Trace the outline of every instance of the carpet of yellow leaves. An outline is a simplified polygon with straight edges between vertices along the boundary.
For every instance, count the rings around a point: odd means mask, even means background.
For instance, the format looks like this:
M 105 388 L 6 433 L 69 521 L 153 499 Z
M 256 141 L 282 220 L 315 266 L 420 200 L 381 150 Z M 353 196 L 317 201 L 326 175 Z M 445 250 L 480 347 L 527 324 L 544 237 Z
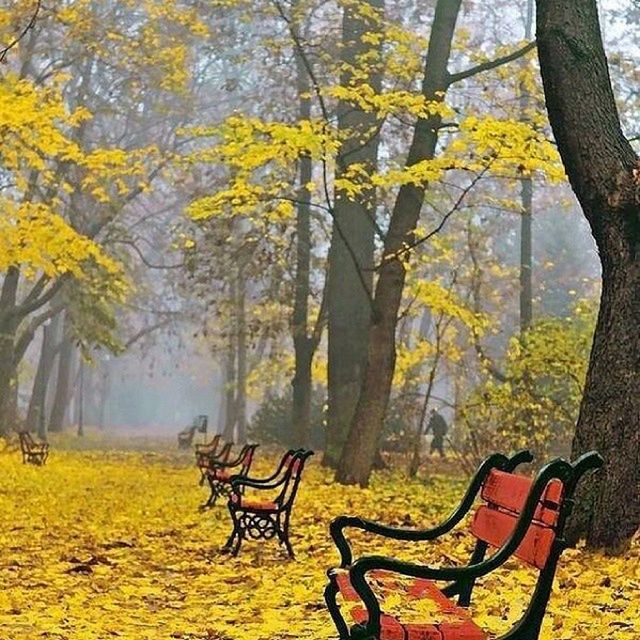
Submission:
M 392 523 L 431 525 L 448 513 L 464 489 L 466 480 L 440 476 L 409 482 L 398 473 L 380 473 L 369 490 L 331 485 L 330 476 L 315 463 L 308 469 L 293 517 L 292 540 L 299 559 L 290 563 L 276 543 L 246 543 L 238 560 L 219 554 L 230 528 L 224 505 L 202 514 L 196 508 L 206 498 L 190 456 L 167 453 L 75 451 L 55 451 L 44 469 L 21 465 L 17 452 L 1 453 L 0 530 L 0 635 L 4 640 L 63 639 L 84 640 L 177 638 L 183 640 L 275 640 L 289 638 L 322 640 L 336 637 L 322 600 L 326 568 L 338 562 L 327 533 L 328 520 L 341 513 L 363 514 Z M 637 640 L 640 636 L 640 545 L 637 540 L 626 557 L 614 558 L 572 550 L 564 555 L 542 636 L 543 640 Z M 483 582 L 475 594 L 474 617 L 490 631 L 504 630 L 528 602 L 534 574 L 513 564 Z M 449 562 L 466 557 L 470 540 L 461 532 L 452 534 L 440 546 L 404 545 L 354 536 L 356 550 L 391 554 L 418 561 Z M 268 472 L 278 456 L 261 454 L 254 473 Z

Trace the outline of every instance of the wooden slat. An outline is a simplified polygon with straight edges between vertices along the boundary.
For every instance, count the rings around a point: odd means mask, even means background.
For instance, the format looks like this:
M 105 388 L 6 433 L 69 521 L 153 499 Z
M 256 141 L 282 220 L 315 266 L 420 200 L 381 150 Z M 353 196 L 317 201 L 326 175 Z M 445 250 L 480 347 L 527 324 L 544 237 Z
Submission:
M 519 515 L 522 510 L 532 486 L 532 481 L 526 477 L 497 470 L 492 470 L 484 484 L 481 495 L 484 500 Z M 558 509 L 562 499 L 563 485 L 559 480 L 552 480 L 547 486 L 543 494 L 540 505 L 535 512 L 534 519 L 549 525 L 555 525 L 558 517 Z
M 507 512 L 485 506 L 481 506 L 477 511 L 472 522 L 471 531 L 476 537 L 495 547 L 501 547 L 511 535 L 517 520 L 517 516 Z M 556 535 L 551 527 L 532 522 L 522 542 L 514 554 L 523 561 L 540 569 L 544 568 Z

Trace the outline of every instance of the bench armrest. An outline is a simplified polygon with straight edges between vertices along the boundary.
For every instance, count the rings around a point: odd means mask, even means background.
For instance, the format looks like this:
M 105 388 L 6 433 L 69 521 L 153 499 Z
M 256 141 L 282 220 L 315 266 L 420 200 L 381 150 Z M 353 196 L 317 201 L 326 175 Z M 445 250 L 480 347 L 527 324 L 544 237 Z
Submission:
M 369 613 L 367 632 L 376 638 L 380 630 L 380 606 L 366 578 L 367 573 L 377 570 L 385 570 L 412 577 L 441 581 L 453 581 L 474 579 L 488 574 L 506 562 L 518 548 L 528 531 L 541 498 L 549 482 L 553 479 L 557 478 L 564 482 L 571 481 L 574 477 L 574 467 L 565 461 L 558 459 L 546 465 L 538 474 L 533 484 L 521 513 L 510 536 L 492 556 L 480 562 L 459 567 L 434 567 L 409 563 L 378 556 L 367 556 L 356 561 L 349 569 L 351 584 L 362 600 Z M 560 539 L 555 541 L 562 543 Z
M 231 485 L 234 491 L 238 491 L 241 486 L 265 490 L 278 488 L 284 484 L 287 480 L 286 476 L 277 481 L 269 482 L 265 480 L 258 480 L 250 478 L 246 478 L 241 476 L 234 476 L 231 480 Z
M 432 528 L 422 530 L 413 528 L 395 527 L 357 517 L 343 516 L 337 518 L 330 524 L 330 534 L 341 556 L 341 567 L 346 568 L 353 562 L 352 552 L 344 533 L 345 528 L 355 528 L 389 538 L 406 541 L 427 541 L 434 540 L 452 530 L 464 517 L 469 511 L 486 478 L 492 469 L 496 468 L 511 471 L 524 462 L 529 462 L 534 458 L 529 451 L 522 451 L 509 458 L 501 454 L 495 454 L 487 458 L 480 466 L 470 484 L 465 495 L 456 510 L 442 523 Z

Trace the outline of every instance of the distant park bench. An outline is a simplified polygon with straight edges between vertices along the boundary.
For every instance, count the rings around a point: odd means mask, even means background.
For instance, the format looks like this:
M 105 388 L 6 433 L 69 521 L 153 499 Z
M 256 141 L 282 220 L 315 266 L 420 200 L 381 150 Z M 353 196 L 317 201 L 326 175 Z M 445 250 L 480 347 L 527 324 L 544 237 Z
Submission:
M 203 484 L 206 478 L 207 469 L 214 468 L 216 463 L 227 463 L 229 459 L 233 446 L 233 442 L 224 442 L 221 435 L 217 433 L 209 443 L 197 445 L 195 447 L 196 464 L 201 472 L 200 485 Z
M 196 433 L 206 433 L 208 424 L 208 415 L 200 415 L 193 419 L 192 424 L 186 427 L 178 433 L 178 447 L 181 449 L 185 449 L 190 448 Z
M 49 455 L 49 444 L 45 442 L 36 442 L 28 431 L 20 431 L 18 434 L 20 446 L 24 464 L 28 463 L 40 466 L 44 465 Z
M 289 539 L 289 529 L 291 513 L 306 461 L 313 455 L 312 451 L 300 449 L 287 451 L 276 470 L 269 478 L 259 479 L 239 476 L 231 480 L 231 493 L 228 505 L 233 523 L 233 530 L 224 548 L 235 556 L 239 553 L 242 541 L 248 537 L 257 540 L 261 539 L 266 540 L 276 537 L 285 547 L 290 558 L 294 559 L 294 552 Z M 249 498 L 245 496 L 245 489 L 271 492 L 268 498 Z
M 441 640 L 488 640 L 496 637 L 484 631 L 472 618 L 468 610 L 475 581 L 490 573 L 514 557 L 539 570 L 538 579 L 529 605 L 522 618 L 506 633 L 495 640 L 537 640 L 548 602 L 558 561 L 566 545 L 563 535 L 566 521 L 572 509 L 575 487 L 586 471 L 603 466 L 602 458 L 594 452 L 584 455 L 573 464 L 559 459 L 543 467 L 534 480 L 512 473 L 517 466 L 533 458 L 527 451 L 509 458 L 498 453 L 488 458 L 480 467 L 458 509 L 443 524 L 427 530 L 392 527 L 354 517 L 338 517 L 330 526 L 331 535 L 341 555 L 341 567 L 328 571 L 329 583 L 325 591 L 325 600 L 341 640 L 357 639 L 378 640 L 436 639 Z M 469 529 L 477 541 L 467 567 L 431 567 L 373 555 L 362 557 L 354 562 L 343 530 L 350 527 L 393 539 L 417 542 L 431 541 L 452 530 L 470 510 L 479 491 L 484 503 L 475 512 Z M 371 587 L 372 582 L 381 598 L 429 599 L 439 619 L 403 623 L 400 618 L 383 611 L 376 595 Z M 339 593 L 355 624 L 350 628 L 337 603 Z M 486 558 L 489 547 L 498 549 Z M 448 583 L 443 587 L 436 586 L 436 581 Z
M 214 506 L 218 498 L 222 496 L 228 497 L 231 493 L 231 479 L 237 477 L 243 477 L 247 476 L 250 470 L 258 444 L 245 444 L 235 459 L 231 461 L 210 460 L 206 468 L 201 468 L 204 478 L 208 481 L 211 492 L 207 501 L 200 508 L 205 509 Z M 231 446 L 228 442 L 229 450 L 230 451 Z

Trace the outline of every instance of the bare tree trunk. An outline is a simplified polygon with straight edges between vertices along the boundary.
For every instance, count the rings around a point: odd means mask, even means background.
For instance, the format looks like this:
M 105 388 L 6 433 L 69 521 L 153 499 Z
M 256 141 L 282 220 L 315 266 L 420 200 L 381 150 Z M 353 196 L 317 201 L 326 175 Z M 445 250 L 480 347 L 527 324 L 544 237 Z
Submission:
M 541 70 L 550 120 L 569 179 L 592 229 L 602 263 L 602 295 L 583 399 L 573 444 L 573 456 L 595 448 L 604 456 L 605 469 L 579 486 L 568 538 L 573 541 L 584 535 L 591 547 L 605 547 L 614 553 L 624 549 L 640 526 L 640 199 L 639 159 L 622 133 L 601 36 L 596 0 L 538 0 L 537 37 Z
M 533 286 L 532 282 L 533 270 L 533 243 L 532 232 L 533 210 L 533 180 L 530 175 L 522 178 L 521 185 L 521 202 L 522 206 L 520 254 L 520 328 L 522 335 L 530 328 L 533 318 Z M 533 26 L 534 0 L 527 0 L 527 13 L 525 19 L 525 40 L 531 41 Z M 531 97 L 524 83 L 521 89 L 520 107 L 523 119 L 527 119 L 531 101 Z M 526 60 L 523 65 L 526 67 Z
M 337 191 L 335 196 L 333 233 L 329 255 L 328 296 L 328 413 L 327 440 L 324 463 L 335 467 L 341 454 L 353 416 L 363 380 L 367 356 L 367 338 L 371 321 L 371 294 L 372 290 L 376 207 L 374 189 L 357 198 L 351 198 L 345 193 Z M 348 101 L 341 101 L 338 106 L 338 126 L 343 135 L 348 136 L 343 144 L 337 164 L 336 174 L 338 178 L 357 162 L 370 172 L 377 167 L 379 138 L 377 130 L 379 124 L 376 113 L 363 111 L 358 105 Z M 350 87 L 354 81 L 354 71 L 362 67 L 362 58 L 367 56 L 367 65 L 371 64 L 373 56 L 379 56 L 380 44 L 372 44 L 364 36 L 381 28 L 376 21 L 363 16 L 358 6 L 347 3 L 344 8 L 342 31 L 342 62 L 345 69 L 341 78 L 341 86 Z M 378 92 L 381 86 L 381 70 L 375 69 L 367 81 Z M 367 4 L 382 16 L 384 5 L 383 0 L 365 0 Z
M 237 335 L 236 341 L 237 349 L 236 401 L 235 402 L 237 429 L 237 442 L 243 445 L 246 441 L 247 436 L 246 394 L 247 376 L 247 337 L 246 314 L 246 276 L 242 267 L 238 272 L 236 291 L 236 311 L 235 316 Z
M 74 347 L 72 339 L 70 335 L 70 321 L 68 316 L 65 316 L 63 332 L 58 363 L 57 378 L 55 392 L 49 420 L 49 431 L 54 433 L 61 432 L 64 427 L 64 420 L 70 400 L 70 390 L 72 359 Z
M 27 412 L 26 425 L 29 430 L 39 430 L 46 433 L 46 428 L 40 425 L 46 425 L 46 398 L 57 349 L 56 341 L 59 322 L 57 316 L 52 323 L 43 325 L 43 335 L 36 373 L 34 378 L 32 392 Z
M 296 268 L 294 305 L 292 317 L 292 331 L 295 355 L 295 369 L 292 385 L 293 394 L 292 403 L 292 445 L 308 447 L 310 439 L 312 379 L 311 368 L 315 347 L 309 333 L 310 260 L 311 254 L 311 224 L 310 205 L 311 195 L 307 186 L 312 180 L 313 167 L 311 157 L 302 157 L 299 163 L 299 188 L 296 224 Z M 296 58 L 298 90 L 300 105 L 300 118 L 307 121 L 311 116 L 311 101 L 309 97 L 310 84 L 307 70 L 298 51 Z
M 373 303 L 373 321 L 368 338 L 368 356 L 363 384 L 353 420 L 336 475 L 339 482 L 364 486 L 368 484 L 379 436 L 381 432 L 389 398 L 396 357 L 395 340 L 396 325 L 403 292 L 406 272 L 399 252 L 412 242 L 424 199 L 426 186 L 409 184 L 401 187 L 392 213 Z M 448 86 L 449 75 L 447 68 L 461 0 L 438 0 L 427 54 L 422 92 L 428 101 L 442 101 Z M 435 115 L 427 119 L 418 119 L 406 165 L 411 166 L 434 157 L 441 118 Z
M 11 410 L 12 398 L 15 385 L 16 370 L 14 364 L 14 350 L 18 321 L 12 313 L 16 303 L 19 274 L 18 270 L 12 267 L 7 270 L 0 295 L 0 434 L 5 434 L 12 425 L 9 420 Z
M 236 344 L 236 338 L 234 329 L 230 321 L 228 328 L 228 342 L 224 366 L 225 394 L 225 423 L 223 433 L 225 441 L 229 442 L 233 442 L 235 437 L 236 413 L 235 391 L 236 387 L 236 357 L 237 353 Z M 231 286 L 231 297 L 235 298 L 235 281 Z

